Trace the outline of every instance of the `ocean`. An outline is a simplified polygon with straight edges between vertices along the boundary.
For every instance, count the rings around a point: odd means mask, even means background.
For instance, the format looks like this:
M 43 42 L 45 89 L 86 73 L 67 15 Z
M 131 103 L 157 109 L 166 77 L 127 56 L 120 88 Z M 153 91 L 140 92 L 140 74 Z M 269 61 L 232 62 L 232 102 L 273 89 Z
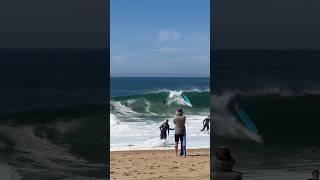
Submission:
M 111 94 L 110 109 L 110 151 L 129 150 L 162 149 L 174 149 L 174 131 L 171 131 L 167 140 L 160 140 L 160 132 L 159 127 L 165 119 L 169 120 L 170 128 L 174 128 L 173 119 L 175 112 L 178 107 L 182 107 L 187 120 L 186 126 L 187 132 L 187 148 L 210 148 L 210 134 L 205 132 L 199 132 L 202 128 L 202 121 L 210 114 L 210 78 L 200 77 L 112 77 L 111 81 L 110 96 Z M 191 101 L 193 107 L 187 107 L 177 101 L 165 106 L 162 101 L 175 94 L 185 94 Z
M 84 49 L 0 49 L 0 85 L 0 174 L 2 179 L 104 179 L 106 175 L 106 153 L 109 148 L 106 144 L 107 124 L 107 100 L 106 96 L 107 68 L 107 63 L 106 59 L 108 55 L 106 50 Z
M 306 179 L 311 177 L 312 168 L 320 168 L 320 142 L 318 138 L 320 116 L 319 112 L 320 98 L 320 51 L 316 50 L 213 50 L 213 81 L 212 101 L 213 115 L 213 149 L 223 144 L 229 147 L 236 162 L 235 170 L 243 173 L 244 179 L 284 179 Z M 245 127 L 235 109 L 235 104 L 239 104 L 258 129 L 257 134 L 250 131 Z

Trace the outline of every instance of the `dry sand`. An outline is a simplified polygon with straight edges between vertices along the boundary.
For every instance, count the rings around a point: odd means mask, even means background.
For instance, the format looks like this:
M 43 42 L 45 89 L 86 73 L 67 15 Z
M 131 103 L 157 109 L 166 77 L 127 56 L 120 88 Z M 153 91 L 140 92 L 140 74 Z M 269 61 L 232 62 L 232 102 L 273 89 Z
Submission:
M 127 180 L 131 179 L 146 180 L 186 180 L 184 179 L 209 180 L 210 178 L 210 165 L 210 149 L 189 149 L 187 152 L 187 157 L 176 157 L 175 154 L 174 149 L 171 150 L 150 150 L 128 151 L 116 151 L 111 152 L 110 161 L 110 180 Z

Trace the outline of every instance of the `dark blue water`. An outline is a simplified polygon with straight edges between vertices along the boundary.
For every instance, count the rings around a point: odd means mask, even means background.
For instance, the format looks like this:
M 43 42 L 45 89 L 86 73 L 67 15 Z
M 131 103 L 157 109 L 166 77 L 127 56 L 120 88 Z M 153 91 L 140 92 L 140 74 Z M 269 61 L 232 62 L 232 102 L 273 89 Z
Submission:
M 108 53 L 105 50 L 71 49 L 0 49 L 0 60 L 1 64 L 0 69 L 0 113 L 18 111 L 24 109 L 30 109 L 72 103 L 101 103 L 105 101 L 106 91 L 107 71 L 108 73 L 106 58 Z
M 219 94 L 221 91 L 236 90 L 246 90 L 244 91 L 263 89 L 280 88 L 298 92 L 301 91 L 319 88 L 320 80 L 320 74 L 319 70 L 320 64 L 320 51 L 316 50 L 215 50 L 213 53 L 212 62 L 214 91 Z
M 106 118 L 107 72 L 107 59 L 108 55 L 106 50 L 74 49 L 0 49 L 0 157 L 1 161 L 0 168 L 9 168 L 8 174 L 0 175 L 6 177 L 16 176 L 25 179 L 59 179 L 76 177 L 81 178 L 95 177 L 100 178 L 105 177 L 105 153 L 107 149 L 105 141 L 107 122 Z
M 157 91 L 162 90 L 173 90 L 177 91 L 184 90 L 193 90 L 208 91 L 210 86 L 209 81 L 210 83 L 210 77 L 112 77 L 110 83 L 110 93 L 111 97 L 123 96 L 132 95 L 143 94 L 147 92 Z

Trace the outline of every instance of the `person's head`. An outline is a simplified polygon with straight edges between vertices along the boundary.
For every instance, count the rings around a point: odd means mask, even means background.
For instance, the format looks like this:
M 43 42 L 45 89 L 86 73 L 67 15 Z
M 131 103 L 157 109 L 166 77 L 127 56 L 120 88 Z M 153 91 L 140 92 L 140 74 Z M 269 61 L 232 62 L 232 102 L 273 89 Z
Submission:
M 214 167 L 215 171 L 220 172 L 228 172 L 232 171 L 233 167 L 235 163 L 235 161 L 232 157 L 230 151 L 227 147 L 221 146 L 217 148 L 215 154 Z
M 314 169 L 312 172 L 312 179 L 315 180 L 319 180 L 319 170 L 318 169 Z
M 183 114 L 182 108 L 178 108 L 176 111 L 176 115 L 180 116 L 184 115 Z
M 166 119 L 165 122 L 168 123 L 168 119 Z
M 216 149 L 216 154 L 215 154 L 217 159 L 221 160 L 222 161 L 227 161 L 231 159 L 232 159 L 230 151 L 227 147 L 223 146 L 221 146 Z

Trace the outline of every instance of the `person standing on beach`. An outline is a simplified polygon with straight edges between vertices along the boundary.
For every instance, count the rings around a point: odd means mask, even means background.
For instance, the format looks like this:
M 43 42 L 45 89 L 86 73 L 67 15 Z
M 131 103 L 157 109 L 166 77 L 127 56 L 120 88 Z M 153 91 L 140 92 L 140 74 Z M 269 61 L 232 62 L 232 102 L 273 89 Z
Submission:
M 180 108 L 176 110 L 176 114 L 173 120 L 173 122 L 175 125 L 175 152 L 177 157 L 178 155 L 178 145 L 180 139 L 181 144 L 182 144 L 184 140 L 185 128 L 186 118 L 183 114 L 183 112 L 181 108 Z

